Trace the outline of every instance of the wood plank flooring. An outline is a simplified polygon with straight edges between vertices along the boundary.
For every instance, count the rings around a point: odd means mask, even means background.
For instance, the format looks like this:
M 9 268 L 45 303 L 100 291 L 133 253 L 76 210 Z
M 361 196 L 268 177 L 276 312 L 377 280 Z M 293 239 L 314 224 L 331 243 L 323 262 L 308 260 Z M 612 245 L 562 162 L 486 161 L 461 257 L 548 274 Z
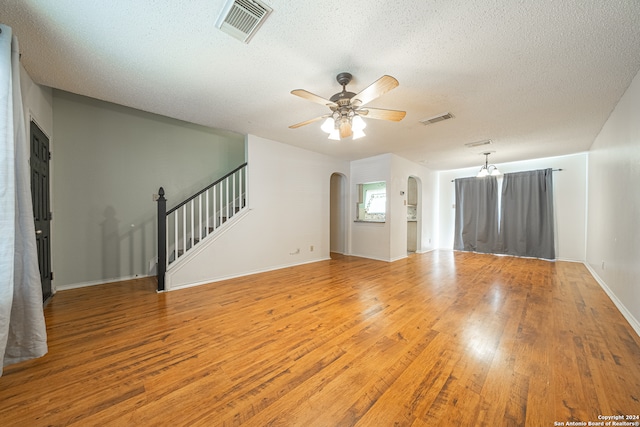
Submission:
M 40 359 L 6 367 L 0 382 L 0 422 L 2 426 L 88 425 L 257 426 L 552 426 L 556 423 L 599 421 L 598 415 L 640 415 L 640 339 L 582 264 L 438 251 L 390 263 L 340 256 L 327 261 L 156 295 L 154 280 L 144 279 L 59 292 L 45 309 L 49 338 L 49 353 Z

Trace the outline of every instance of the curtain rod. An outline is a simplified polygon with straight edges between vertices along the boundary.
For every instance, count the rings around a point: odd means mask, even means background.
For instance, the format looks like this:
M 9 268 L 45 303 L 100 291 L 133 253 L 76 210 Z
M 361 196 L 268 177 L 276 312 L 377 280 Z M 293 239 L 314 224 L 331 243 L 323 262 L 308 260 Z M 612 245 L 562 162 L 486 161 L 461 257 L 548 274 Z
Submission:
M 552 169 L 552 172 L 559 171 L 563 171 L 563 169 L 561 168 L 557 168 L 559 169 Z M 452 180 L 451 181 L 451 182 L 455 182 L 455 179 L 454 179 Z

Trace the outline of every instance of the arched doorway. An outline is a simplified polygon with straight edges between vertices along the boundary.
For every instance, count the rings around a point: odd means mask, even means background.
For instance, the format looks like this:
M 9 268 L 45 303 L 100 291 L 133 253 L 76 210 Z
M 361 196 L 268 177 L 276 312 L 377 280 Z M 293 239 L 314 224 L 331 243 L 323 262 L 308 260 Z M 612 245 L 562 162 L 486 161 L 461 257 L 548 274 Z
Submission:
M 345 175 L 338 173 L 331 174 L 330 191 L 330 253 L 346 254 L 347 250 L 347 201 L 347 181 Z
M 409 176 L 407 184 L 407 252 L 410 253 L 420 252 L 421 248 L 421 210 L 420 205 L 421 183 L 418 177 Z

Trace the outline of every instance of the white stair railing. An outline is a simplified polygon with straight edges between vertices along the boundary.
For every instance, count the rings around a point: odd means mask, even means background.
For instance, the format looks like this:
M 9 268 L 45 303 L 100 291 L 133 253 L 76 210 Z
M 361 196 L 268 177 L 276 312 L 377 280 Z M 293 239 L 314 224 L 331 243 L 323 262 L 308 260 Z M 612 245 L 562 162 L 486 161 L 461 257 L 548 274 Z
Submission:
M 163 188 L 159 189 L 158 208 L 158 291 L 164 291 L 164 275 L 167 269 L 203 240 L 220 228 L 235 215 L 245 209 L 247 205 L 247 163 L 245 163 L 167 211 Z

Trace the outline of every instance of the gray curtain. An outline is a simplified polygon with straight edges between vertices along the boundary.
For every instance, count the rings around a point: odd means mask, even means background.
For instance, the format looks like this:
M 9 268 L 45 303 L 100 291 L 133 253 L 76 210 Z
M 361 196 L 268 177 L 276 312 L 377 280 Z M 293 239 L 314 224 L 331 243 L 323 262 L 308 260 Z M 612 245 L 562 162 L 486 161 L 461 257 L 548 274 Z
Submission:
M 463 178 L 455 180 L 455 189 L 456 203 L 454 249 L 457 250 L 487 253 L 495 253 L 498 248 L 498 186 L 496 177 L 490 176 L 482 178 Z
M 501 252 L 510 255 L 541 258 L 546 259 L 555 259 L 552 169 L 540 170 L 505 174 L 502 187 L 501 213 L 500 228 Z

